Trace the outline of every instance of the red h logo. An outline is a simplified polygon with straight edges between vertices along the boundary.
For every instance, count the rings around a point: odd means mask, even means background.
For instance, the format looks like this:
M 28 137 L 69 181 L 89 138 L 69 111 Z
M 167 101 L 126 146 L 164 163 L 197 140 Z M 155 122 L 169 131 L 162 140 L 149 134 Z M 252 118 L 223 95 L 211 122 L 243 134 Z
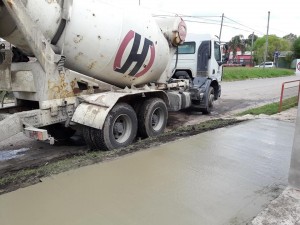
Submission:
M 129 68 L 132 64 L 134 62 L 136 62 L 136 64 L 132 70 L 129 74 L 131 76 L 139 77 L 143 75 L 150 69 L 153 64 L 155 57 L 155 47 L 153 43 L 153 42 L 146 38 L 145 39 L 143 47 L 141 54 L 137 53 L 139 48 L 141 39 L 141 35 L 138 34 L 131 30 L 130 30 L 125 37 L 122 42 L 117 53 L 114 63 L 114 70 L 116 71 L 124 74 Z M 134 37 L 133 45 L 129 55 L 122 67 L 121 66 L 121 61 L 123 57 L 124 52 L 129 43 Z M 143 65 L 144 62 L 148 54 L 149 48 L 150 50 L 150 59 L 148 63 L 148 65 L 144 65 L 144 69 L 139 72 L 138 72 Z

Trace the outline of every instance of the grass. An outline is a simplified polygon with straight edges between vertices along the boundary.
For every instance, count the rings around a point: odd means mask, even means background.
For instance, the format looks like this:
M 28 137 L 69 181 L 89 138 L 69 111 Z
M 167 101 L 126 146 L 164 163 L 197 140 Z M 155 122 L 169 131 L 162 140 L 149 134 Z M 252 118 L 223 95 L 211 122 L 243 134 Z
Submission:
M 279 107 L 279 102 L 275 102 L 275 103 L 268 104 L 260 107 L 250 109 L 238 114 L 238 116 L 242 116 L 248 114 L 257 115 L 261 114 L 272 115 L 278 113 Z M 291 108 L 295 107 L 297 104 L 297 100 L 298 100 L 297 96 L 296 96 L 284 100 L 282 106 L 282 110 L 280 111 L 284 111 Z
M 278 77 L 294 75 L 295 71 L 294 70 L 277 68 L 264 68 L 266 69 L 260 68 L 240 67 L 224 67 L 224 71 L 223 78 L 224 81 L 230 81 L 241 80 L 259 78 L 267 78 Z

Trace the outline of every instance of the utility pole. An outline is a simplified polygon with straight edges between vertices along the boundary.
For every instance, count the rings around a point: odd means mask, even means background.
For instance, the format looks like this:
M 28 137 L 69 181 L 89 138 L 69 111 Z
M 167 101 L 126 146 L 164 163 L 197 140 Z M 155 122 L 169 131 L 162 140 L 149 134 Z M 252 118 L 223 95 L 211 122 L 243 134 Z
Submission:
M 223 24 L 224 16 L 224 12 L 222 15 L 221 24 L 219 36 L 219 42 L 221 42 L 221 37 Z
M 268 40 L 269 26 L 270 15 L 270 11 L 268 11 L 268 18 L 267 31 L 266 40 L 266 44 L 264 56 L 264 64 L 263 68 L 265 68 L 265 64 L 267 56 L 268 48 Z
M 254 32 L 252 33 L 251 44 L 251 66 L 253 66 L 253 48 L 254 36 Z

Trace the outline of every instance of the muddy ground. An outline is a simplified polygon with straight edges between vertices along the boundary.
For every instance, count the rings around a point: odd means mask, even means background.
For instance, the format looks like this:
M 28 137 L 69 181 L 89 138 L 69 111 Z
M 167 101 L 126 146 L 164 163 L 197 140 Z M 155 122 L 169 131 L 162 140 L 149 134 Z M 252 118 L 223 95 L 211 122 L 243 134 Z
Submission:
M 45 142 L 40 142 L 27 138 L 21 133 L 20 133 L 4 141 L 0 142 L 0 178 L 17 171 L 29 168 L 35 168 L 48 163 L 71 157 L 75 155 L 80 155 L 85 154 L 88 150 L 81 136 L 77 134 L 68 141 L 57 143 L 53 146 L 52 146 Z M 173 140 L 181 136 L 175 132 L 181 132 L 180 128 L 199 124 L 207 121 L 219 119 L 227 115 L 237 109 L 241 110 L 251 105 L 251 101 L 233 100 L 220 100 L 215 103 L 215 110 L 209 115 L 202 115 L 202 113 L 189 110 L 185 110 L 178 112 L 170 112 L 166 131 L 168 135 L 161 137 L 164 139 L 162 143 L 166 143 L 167 139 Z M 221 119 L 220 125 L 216 122 L 212 122 L 213 126 L 209 129 L 215 129 L 226 125 Z M 144 140 L 145 143 L 143 147 L 150 147 L 151 140 Z M 195 134 L 195 133 L 192 129 L 191 132 L 186 134 L 186 136 Z M 196 133 L 199 133 L 207 130 L 206 128 L 204 129 L 200 129 Z M 233 124 L 229 120 L 228 125 Z
M 124 155 L 156 146 L 172 141 L 204 132 L 210 130 L 232 125 L 240 122 L 239 120 L 231 119 L 217 119 L 204 122 L 197 125 L 191 125 L 171 130 L 157 137 L 141 140 L 137 140 L 135 143 L 128 147 L 116 150 L 104 152 L 98 151 L 88 151 L 86 146 L 80 138 L 73 139 L 58 146 L 54 146 L 50 149 L 39 146 L 39 150 L 27 150 L 26 154 L 16 158 L 4 161 L 0 166 L 0 194 L 6 193 L 35 183 L 40 182 L 40 178 L 72 169 L 113 159 Z M 15 145 L 7 146 L 8 149 L 16 147 Z M 24 153 L 23 151 L 18 154 Z M 39 143 L 40 146 L 43 143 Z M 15 144 L 19 145 L 20 143 Z

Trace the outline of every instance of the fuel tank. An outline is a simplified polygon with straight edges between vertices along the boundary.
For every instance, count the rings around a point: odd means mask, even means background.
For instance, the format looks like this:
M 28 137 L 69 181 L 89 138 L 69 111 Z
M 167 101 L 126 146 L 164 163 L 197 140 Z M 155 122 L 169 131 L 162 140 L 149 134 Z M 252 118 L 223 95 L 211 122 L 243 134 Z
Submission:
M 159 80 L 163 82 L 169 69 L 169 64 L 175 51 L 175 46 L 183 42 L 186 34 L 186 27 L 183 21 L 178 17 L 167 19 L 165 23 L 163 19 L 157 21 L 147 12 L 138 7 L 126 9 L 113 6 L 100 1 L 90 0 L 75 0 L 71 1 L 47 0 L 22 0 L 27 12 L 27 14 L 31 16 L 32 20 L 50 42 L 55 45 L 57 50 L 66 57 L 66 61 L 65 66 L 70 69 L 111 84 L 121 87 L 136 85 L 140 85 Z M 7 11 L 3 3 L 0 0 L 0 36 L 19 48 L 26 54 L 31 55 L 30 42 L 25 38 L 26 34 L 20 34 L 16 24 Z M 8 0 L 13 4 L 13 0 Z

